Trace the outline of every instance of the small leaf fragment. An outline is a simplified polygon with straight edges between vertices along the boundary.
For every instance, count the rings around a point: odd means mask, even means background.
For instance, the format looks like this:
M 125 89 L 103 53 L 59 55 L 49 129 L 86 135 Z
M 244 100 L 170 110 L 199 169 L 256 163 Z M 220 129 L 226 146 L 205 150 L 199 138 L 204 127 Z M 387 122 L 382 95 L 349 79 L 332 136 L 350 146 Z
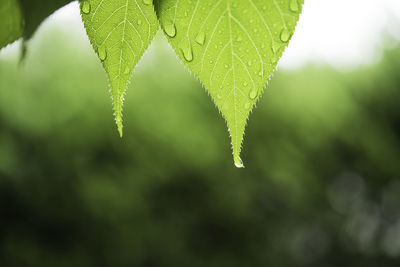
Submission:
M 21 37 L 23 28 L 22 17 L 20 6 L 18 0 L 1 0 L 0 7 L 0 48 L 4 47 L 9 44 L 15 41 Z

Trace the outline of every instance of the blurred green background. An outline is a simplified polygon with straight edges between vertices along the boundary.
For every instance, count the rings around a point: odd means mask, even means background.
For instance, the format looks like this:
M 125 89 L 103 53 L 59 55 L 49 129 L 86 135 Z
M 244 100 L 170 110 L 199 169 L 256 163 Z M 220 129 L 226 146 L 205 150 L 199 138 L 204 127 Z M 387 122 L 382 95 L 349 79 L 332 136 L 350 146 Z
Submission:
M 400 266 L 400 48 L 385 49 L 383 59 L 376 64 L 344 72 L 322 65 L 312 65 L 293 71 L 278 71 L 251 116 L 247 129 L 242 155 L 246 169 L 236 169 L 233 164 L 226 124 L 201 86 L 180 64 L 163 38 L 157 37 L 137 68 L 127 92 L 125 108 L 125 136 L 120 140 L 114 123 L 106 76 L 89 44 L 83 45 L 64 32 L 53 29 L 43 33 L 28 44 L 29 50 L 23 66 L 18 66 L 18 53 L 3 53 L 0 57 L 0 266 L 195 266 L 265 266 L 284 267 L 307 266 L 362 266 Z

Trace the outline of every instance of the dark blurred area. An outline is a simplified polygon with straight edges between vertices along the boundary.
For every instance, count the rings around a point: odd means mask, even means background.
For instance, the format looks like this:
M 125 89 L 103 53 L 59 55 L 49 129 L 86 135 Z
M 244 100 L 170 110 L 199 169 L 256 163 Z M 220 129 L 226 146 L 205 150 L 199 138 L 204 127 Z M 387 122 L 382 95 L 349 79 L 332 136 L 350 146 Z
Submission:
M 135 72 L 128 90 L 125 106 L 125 136 L 120 140 L 114 123 L 106 76 L 90 47 L 71 40 L 57 30 L 29 43 L 30 51 L 22 67 L 18 67 L 18 56 L 0 58 L 0 266 L 141 266 L 146 267 L 169 266 L 264 266 L 285 267 L 308 266 L 345 267 L 400 266 L 400 80 L 400 48 L 385 51 L 383 59 L 376 65 L 362 67 L 350 72 L 341 72 L 326 66 L 311 66 L 295 71 L 278 71 L 250 117 L 242 154 L 246 169 L 236 169 L 233 164 L 228 133 L 224 121 L 199 83 L 183 68 L 164 41 L 156 41 Z

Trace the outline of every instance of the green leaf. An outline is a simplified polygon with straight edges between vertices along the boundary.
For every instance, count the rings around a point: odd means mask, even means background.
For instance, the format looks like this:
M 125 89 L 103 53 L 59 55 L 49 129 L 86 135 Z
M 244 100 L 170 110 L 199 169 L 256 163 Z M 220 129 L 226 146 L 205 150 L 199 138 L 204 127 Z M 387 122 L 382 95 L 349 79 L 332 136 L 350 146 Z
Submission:
M 159 0 L 156 7 L 161 25 L 173 48 L 185 64 L 201 81 L 206 88 L 227 122 L 232 142 L 234 162 L 237 167 L 244 167 L 240 158 L 240 153 L 246 122 L 250 112 L 260 96 L 279 60 L 293 33 L 302 8 L 303 0 L 163 0 Z
M 21 12 L 19 4 L 17 0 L 1 0 L 0 7 L 0 48 L 4 47 L 9 44 L 17 40 L 21 36 L 22 32 L 22 25 Z
M 22 37 L 26 40 L 30 39 L 36 30 L 43 21 L 46 18 L 56 10 L 72 1 L 70 0 L 0 0 L 0 48 L 1 48 L 13 42 Z
M 94 49 L 98 55 L 109 78 L 112 95 L 114 109 L 114 113 L 119 132 L 122 137 L 122 109 L 125 92 L 127 84 L 135 66 L 149 45 L 158 29 L 158 21 L 155 13 L 153 4 L 151 0 L 86 0 L 80 2 L 82 18 L 91 43 Z
M 36 30 L 43 21 L 50 15 L 55 11 L 72 1 L 70 0 L 19 0 L 20 3 L 24 21 L 24 30 L 23 35 L 24 39 L 30 39 Z

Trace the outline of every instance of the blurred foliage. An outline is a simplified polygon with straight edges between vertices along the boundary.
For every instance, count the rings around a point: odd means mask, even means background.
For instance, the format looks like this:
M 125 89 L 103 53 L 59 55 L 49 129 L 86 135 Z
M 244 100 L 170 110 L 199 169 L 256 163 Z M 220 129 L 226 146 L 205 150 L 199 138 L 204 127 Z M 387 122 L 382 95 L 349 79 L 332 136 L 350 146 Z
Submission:
M 22 69 L 17 67 L 17 56 L 0 55 L 0 266 L 243 266 L 293 267 L 298 266 L 400 266 L 400 111 L 398 107 L 400 96 L 400 48 L 387 52 L 379 64 L 344 73 L 322 66 L 312 66 L 293 72 L 278 71 L 249 122 L 243 158 L 247 161 L 246 169 L 237 170 L 231 162 L 229 138 L 223 119 L 216 116 L 217 111 L 198 82 L 180 66 L 169 47 L 157 40 L 141 62 L 128 89 L 125 120 L 126 126 L 124 139 L 120 139 L 114 125 L 105 74 L 88 44 L 82 44 L 55 30 L 31 41 L 29 54 Z

